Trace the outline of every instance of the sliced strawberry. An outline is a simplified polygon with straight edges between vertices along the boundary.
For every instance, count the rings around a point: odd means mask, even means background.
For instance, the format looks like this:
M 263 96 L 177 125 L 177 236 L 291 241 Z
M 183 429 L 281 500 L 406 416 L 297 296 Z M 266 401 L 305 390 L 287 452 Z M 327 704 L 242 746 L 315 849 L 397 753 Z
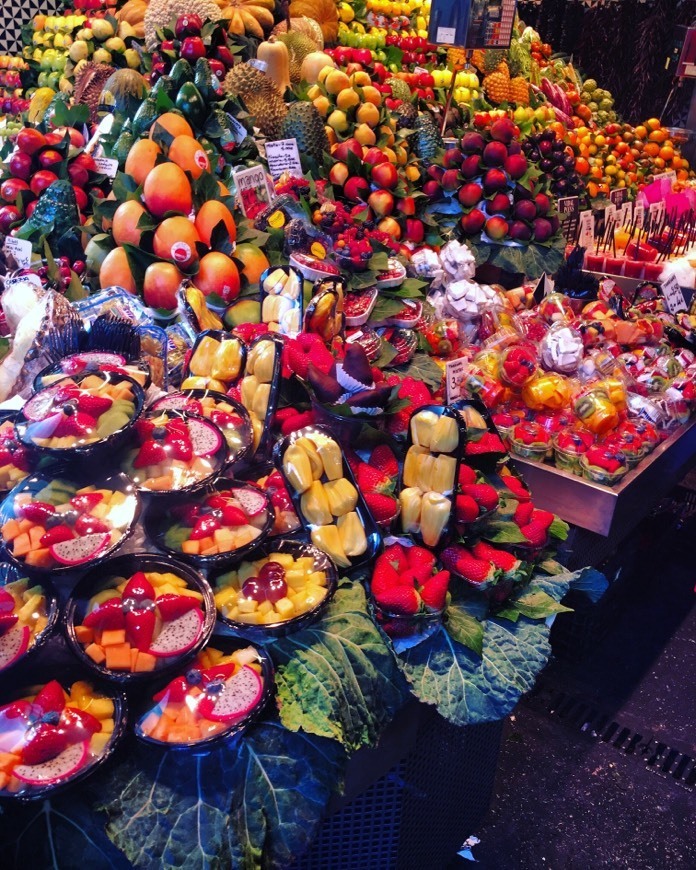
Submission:
M 131 598 L 139 602 L 152 601 L 155 597 L 155 592 L 153 587 L 144 572 L 138 571 L 131 576 L 124 590 L 123 595 L 123 600 Z
M 99 503 L 103 501 L 104 495 L 100 492 L 90 492 L 88 493 L 83 493 L 70 499 L 70 504 L 77 510 L 82 513 L 91 512 Z
M 161 442 L 153 440 L 149 440 L 142 445 L 133 463 L 134 468 L 143 468 L 149 466 L 156 465 L 162 462 L 167 458 L 167 454 Z
M 102 603 L 84 617 L 83 623 L 86 627 L 104 630 L 119 629 L 124 628 L 125 622 L 122 599 L 119 597 L 114 597 Z
M 382 555 L 394 568 L 399 573 L 408 569 L 409 564 L 405 549 L 400 544 L 392 544 L 385 549 Z
M 206 684 L 222 680 L 228 680 L 239 668 L 233 663 L 228 663 L 226 664 L 217 664 L 203 670 L 202 675 L 203 682 Z
M 173 458 L 177 459 L 184 462 L 190 462 L 193 456 L 193 450 L 190 438 L 188 437 L 188 433 L 184 436 L 177 432 L 168 435 L 165 442 L 171 449 Z
M 301 413 L 296 413 L 282 422 L 281 427 L 281 432 L 283 436 L 287 436 L 293 432 L 315 423 L 315 416 L 313 411 L 309 410 Z
M 45 723 L 40 723 L 35 727 L 33 735 L 22 749 L 22 763 L 31 765 L 40 764 L 56 757 L 69 745 L 67 736 L 52 725 Z
M 125 608 L 125 625 L 127 637 L 133 646 L 144 652 L 148 651 L 153 639 L 156 622 L 156 617 L 154 604 L 137 604 L 131 609 Z
M 87 514 L 83 514 L 75 521 L 75 531 L 79 536 L 83 536 L 95 533 L 105 533 L 110 531 L 111 527 L 102 520 Z
M 381 444 L 374 448 L 370 457 L 369 464 L 375 468 L 388 478 L 394 480 L 398 475 L 399 471 L 399 467 L 397 459 L 391 448 L 385 444 Z
M 227 412 L 215 409 L 210 412 L 208 416 L 211 421 L 222 428 L 238 428 L 242 426 L 243 422 L 242 418 L 237 415 Z
M 174 517 L 186 526 L 193 527 L 200 517 L 200 506 L 196 504 L 185 504 L 172 507 L 171 512 L 172 516 Z
M 92 433 L 96 428 L 96 419 L 90 415 L 77 411 L 68 415 L 64 414 L 56 427 L 54 434 L 57 437 L 73 436 L 78 437 L 84 436 Z
M 155 424 L 151 419 L 141 418 L 135 423 L 135 431 L 140 442 L 142 443 L 150 439 L 155 428 Z
M 54 712 L 61 713 L 65 706 L 65 696 L 62 687 L 55 679 L 45 684 L 34 699 L 33 704 L 38 711 L 39 716 Z
M 443 570 L 428 578 L 420 591 L 421 599 L 427 608 L 437 611 L 441 610 L 445 607 L 450 578 L 450 571 Z
M 55 544 L 70 540 L 74 538 L 75 534 L 72 528 L 63 524 L 48 529 L 40 539 L 40 543 L 41 547 L 49 547 Z
M 421 583 L 425 582 L 425 579 L 431 575 L 436 562 L 436 557 L 431 551 L 419 546 L 412 546 L 407 551 L 407 556 L 410 570 L 414 573 Z
M 185 677 L 179 676 L 174 679 L 158 693 L 153 696 L 153 700 L 158 703 L 164 701 L 167 703 L 180 703 L 184 701 L 190 689 L 189 683 Z
M 113 406 L 113 401 L 110 397 L 93 395 L 85 392 L 80 394 L 77 398 L 77 406 L 78 410 L 96 419 L 98 419 L 102 414 L 107 412 Z
M 249 521 L 247 516 L 243 510 L 233 505 L 226 505 L 221 511 L 222 515 L 221 519 L 223 524 L 229 526 L 242 526 L 247 525 Z
M 163 621 L 168 622 L 175 619 L 191 610 L 198 608 L 199 605 L 197 600 L 191 596 L 168 593 L 158 596 L 155 600 L 155 604 Z
M 400 615 L 412 615 L 418 612 L 420 601 L 420 597 L 414 588 L 400 585 L 383 591 L 378 597 L 375 593 L 375 599 L 380 606 L 392 613 Z
M 197 520 L 189 536 L 189 540 L 199 540 L 211 536 L 217 530 L 221 528 L 221 522 L 214 515 L 206 515 Z
M 53 505 L 43 502 L 35 501 L 21 506 L 17 511 L 19 518 L 28 520 L 38 524 L 42 524 L 56 513 Z

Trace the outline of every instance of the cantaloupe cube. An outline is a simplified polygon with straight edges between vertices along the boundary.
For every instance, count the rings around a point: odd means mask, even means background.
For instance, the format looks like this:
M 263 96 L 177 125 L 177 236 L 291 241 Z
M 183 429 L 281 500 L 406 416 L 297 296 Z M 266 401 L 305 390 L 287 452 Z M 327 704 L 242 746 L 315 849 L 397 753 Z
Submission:
M 187 554 L 194 555 L 198 555 L 200 552 L 200 540 L 187 540 L 182 542 L 181 547 L 182 552 Z
M 199 552 L 202 553 L 207 549 L 215 545 L 215 539 L 211 536 L 199 539 Z
M 18 558 L 25 556 L 31 549 L 31 543 L 28 533 L 22 533 L 13 540 L 13 555 Z
M 143 651 L 139 651 L 138 654 L 134 670 L 137 672 L 150 672 L 154 670 L 157 662 L 157 658 Z
M 0 752 L 0 771 L 9 772 L 20 762 L 20 756 L 16 754 L 7 752 Z
M 125 642 L 124 643 L 105 646 L 104 649 L 106 656 L 106 667 L 111 670 L 130 670 L 131 664 L 131 657 L 130 655 L 131 647 L 129 643 Z
M 90 751 L 96 755 L 101 755 L 106 748 L 111 738 L 111 733 L 96 732 L 90 739 Z
M 186 743 L 200 739 L 200 732 L 198 728 L 190 725 L 184 726 L 177 726 L 175 725 L 170 728 L 168 736 L 168 742 L 173 743 Z
M 37 549 L 40 545 L 40 541 L 45 533 L 45 528 L 39 525 L 34 525 L 29 531 L 29 535 L 32 546 L 33 549 Z
M 206 549 L 202 549 L 200 553 L 201 556 L 208 556 L 215 555 L 219 554 L 220 550 L 217 544 L 214 544 Z
M 160 718 L 157 713 L 151 712 L 143 719 L 140 725 L 141 730 L 146 736 L 150 736 L 156 727 L 160 720 Z
M 119 645 L 125 643 L 125 629 L 112 629 L 110 630 L 106 629 L 102 631 L 101 644 L 105 647 L 113 645 Z
M 51 567 L 54 563 L 49 548 L 40 548 L 30 551 L 26 556 L 26 563 L 35 567 Z
M 197 715 L 187 704 L 183 704 L 181 709 L 177 717 L 177 725 L 182 726 L 187 726 L 194 725 L 197 721 Z
M 75 625 L 75 634 L 78 642 L 85 644 L 89 644 L 93 642 L 94 638 L 94 632 L 92 628 L 82 625 Z
M 213 537 L 216 543 L 222 548 L 223 545 L 234 541 L 236 537 L 235 533 L 232 529 L 226 528 L 221 528 L 214 531 Z M 231 547 L 225 547 L 228 549 Z
M 85 648 L 85 652 L 96 664 L 100 665 L 104 663 L 106 659 L 105 653 L 102 647 L 96 643 L 91 643 Z
M 153 739 L 158 740 L 163 742 L 167 742 L 167 737 L 171 724 L 171 720 L 168 720 L 165 716 L 161 716 L 157 724 L 152 731 L 150 735 Z
M 80 384 L 81 388 L 86 389 L 103 389 L 104 385 L 104 381 L 99 377 L 95 375 L 88 375 L 82 380 Z
M 2 536 L 6 541 L 12 541 L 21 534 L 20 523 L 14 519 L 10 519 L 4 523 L 1 530 Z
M 135 672 L 136 668 L 136 663 L 138 656 L 138 649 L 135 647 L 131 647 L 130 652 L 130 668 L 131 672 Z

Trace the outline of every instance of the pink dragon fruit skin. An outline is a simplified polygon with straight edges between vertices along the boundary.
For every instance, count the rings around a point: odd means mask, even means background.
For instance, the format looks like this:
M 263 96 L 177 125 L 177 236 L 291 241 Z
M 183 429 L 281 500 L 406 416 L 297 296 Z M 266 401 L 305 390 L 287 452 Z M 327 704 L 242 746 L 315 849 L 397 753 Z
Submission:
M 0 670 L 8 667 L 12 664 L 24 654 L 28 648 L 30 636 L 30 630 L 28 626 L 22 626 L 16 625 L 0 636 Z
M 175 619 L 164 623 L 160 632 L 151 645 L 148 652 L 155 657 L 164 658 L 181 655 L 189 651 L 196 643 L 201 635 L 204 619 L 202 611 L 197 608 L 188 611 Z
M 263 694 L 263 683 L 257 671 L 246 665 L 233 676 L 224 682 L 222 690 L 215 700 L 211 708 L 203 712 L 206 717 L 213 721 L 230 722 L 241 719 L 250 713 L 260 701 Z
M 89 754 L 89 742 L 86 741 L 70 745 L 55 757 L 39 764 L 31 765 L 17 765 L 12 772 L 19 780 L 31 785 L 42 786 L 51 785 L 62 780 L 78 772 L 87 762 Z
M 192 444 L 194 455 L 201 457 L 207 457 L 212 456 L 219 451 L 222 445 L 222 438 L 215 426 L 204 420 L 200 419 L 189 419 L 188 424 L 188 429 Z

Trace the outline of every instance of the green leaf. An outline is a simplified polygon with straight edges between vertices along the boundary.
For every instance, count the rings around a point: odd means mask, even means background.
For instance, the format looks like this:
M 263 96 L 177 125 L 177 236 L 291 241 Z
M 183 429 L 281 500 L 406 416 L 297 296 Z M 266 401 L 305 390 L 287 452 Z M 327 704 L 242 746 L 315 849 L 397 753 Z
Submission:
M 378 368 L 384 368 L 389 365 L 398 353 L 397 349 L 389 342 L 383 339 L 380 339 L 380 345 L 381 347 L 380 354 L 373 364 Z
M 531 619 L 543 619 L 561 612 L 569 612 L 573 609 L 564 606 L 557 602 L 552 597 L 542 590 L 527 590 L 525 593 L 515 600 L 514 604 L 521 614 Z
M 482 531 L 483 536 L 488 540 L 495 543 L 507 543 L 511 544 L 528 542 L 515 522 L 511 522 L 503 521 L 501 522 L 490 522 L 486 524 Z
M 140 200 L 141 191 L 136 182 L 132 177 L 122 172 L 117 172 L 112 185 L 112 190 L 116 199 L 119 203 L 128 200 Z
M 564 259 L 564 244 L 562 240 L 554 242 L 550 245 L 529 244 L 521 246 L 490 244 L 468 241 L 467 243 L 475 253 L 476 264 L 480 265 L 487 262 L 509 272 L 525 274 L 531 279 L 539 278 L 544 271 L 548 274 L 554 274 L 562 264 Z
M 565 541 L 567 539 L 570 529 L 569 525 L 560 518 L 557 515 L 549 527 L 549 534 L 553 537 L 561 541 Z
M 383 271 L 389 269 L 389 258 L 386 252 L 382 251 L 374 254 L 370 259 L 368 265 L 370 271 L 377 272 Z
M 437 389 L 441 386 L 444 375 L 443 371 L 427 353 L 418 352 L 408 364 L 401 366 L 395 367 L 395 371 L 399 372 L 403 377 L 409 377 L 422 382 L 432 388 Z
M 428 282 L 423 281 L 413 278 L 407 278 L 399 287 L 391 290 L 392 295 L 401 298 L 423 298 L 423 288 L 428 286 Z
M 403 308 L 403 302 L 380 294 L 377 300 L 376 304 L 370 316 L 370 321 L 375 322 L 381 321 L 393 316 Z
M 446 630 L 453 639 L 481 656 L 483 648 L 484 626 L 475 616 L 468 612 L 465 605 L 461 602 L 453 602 L 448 606 L 445 616 Z
M 322 619 L 306 629 L 276 641 L 268 648 L 277 666 L 276 681 L 281 720 L 292 731 L 300 730 L 339 741 L 351 750 L 374 743 L 407 697 L 404 683 L 391 653 L 378 630 L 367 614 L 365 592 L 359 584 L 343 581 Z
M 230 814 L 230 824 L 236 846 L 231 851 L 232 862 L 214 865 L 242 870 L 254 868 L 287 867 L 310 846 L 332 793 L 341 789 L 345 762 L 344 752 L 337 743 L 300 733 L 289 732 L 276 721 L 262 723 L 246 736 L 240 747 Z

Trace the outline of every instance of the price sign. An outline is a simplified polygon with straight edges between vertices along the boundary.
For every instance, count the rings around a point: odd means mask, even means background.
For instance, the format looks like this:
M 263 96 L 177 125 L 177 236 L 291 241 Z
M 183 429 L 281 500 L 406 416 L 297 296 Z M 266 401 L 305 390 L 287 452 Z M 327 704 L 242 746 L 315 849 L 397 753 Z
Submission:
M 548 293 L 548 284 L 546 272 L 543 272 L 538 282 L 533 294 L 533 299 L 538 305 Z
M 114 179 L 118 171 L 119 165 L 118 160 L 104 157 L 94 157 L 94 161 L 98 172 L 105 175 L 110 179 Z
M 569 197 L 562 197 L 558 199 L 558 207 L 559 218 L 562 222 L 570 219 L 576 216 L 579 211 L 579 197 L 575 196 Z
M 656 175 L 653 180 L 658 181 L 666 180 L 670 182 L 670 184 L 675 184 L 677 181 L 676 171 L 672 170 L 667 172 Z
M 32 245 L 30 241 L 9 236 L 5 239 L 4 248 L 5 255 L 12 257 L 20 269 L 27 269 L 31 267 Z
M 645 222 L 645 211 L 644 202 L 636 200 L 633 209 L 633 218 L 640 229 L 644 228 Z
M 687 311 L 687 306 L 683 294 L 676 275 L 672 274 L 666 281 L 662 283 L 662 292 L 666 303 L 670 313 L 675 314 L 681 311 Z
M 605 233 L 611 221 L 615 222 L 617 217 L 617 209 L 615 205 L 611 204 L 605 207 L 604 212 L 604 221 Z
M 266 142 L 266 157 L 270 173 L 274 180 L 278 178 L 285 172 L 289 172 L 293 177 L 302 178 L 303 174 L 298 147 L 296 138 L 286 139 Z
M 463 378 L 468 366 L 467 361 L 463 358 L 448 361 L 445 368 L 447 404 L 451 404 L 462 396 L 465 392 L 462 386 Z
M 618 188 L 611 191 L 610 194 L 610 200 L 613 205 L 618 209 L 622 207 L 624 203 L 628 201 L 628 190 L 624 188 Z
M 590 248 L 594 242 L 595 220 L 594 215 L 590 209 L 580 213 L 580 232 L 579 243 L 581 247 Z
M 659 224 L 663 221 L 666 210 L 666 205 L 664 201 L 660 201 L 649 205 L 649 215 L 651 222 Z
M 255 165 L 233 172 L 232 177 L 236 190 L 236 198 L 245 216 L 257 214 L 261 207 L 269 205 L 274 198 L 274 191 L 263 166 Z
M 233 132 L 235 142 L 240 143 L 245 139 L 248 134 L 246 129 L 242 123 L 237 120 L 234 116 L 229 113 L 226 114 Z
M 633 202 L 627 201 L 622 204 L 620 211 L 617 214 L 619 225 L 623 226 L 627 226 L 631 224 L 633 220 Z

